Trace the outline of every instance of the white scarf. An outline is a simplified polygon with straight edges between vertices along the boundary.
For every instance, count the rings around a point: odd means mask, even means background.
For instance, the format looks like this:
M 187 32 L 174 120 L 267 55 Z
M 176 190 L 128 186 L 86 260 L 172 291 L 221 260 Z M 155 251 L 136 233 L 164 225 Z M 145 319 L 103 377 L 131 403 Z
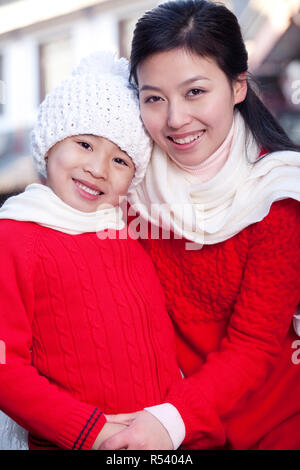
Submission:
M 0 209 L 0 219 L 9 219 L 34 222 L 46 227 L 59 231 L 73 235 L 89 232 L 99 232 L 108 229 L 122 230 L 125 225 L 122 216 L 122 211 L 119 206 L 100 210 L 93 212 L 82 212 L 71 207 L 65 203 L 47 186 L 35 183 L 27 186 L 24 192 L 16 196 L 9 198 Z
M 227 240 L 248 226 L 263 219 L 268 213 L 273 202 L 287 198 L 291 198 L 300 201 L 300 153 L 291 151 L 280 151 L 272 153 L 253 164 L 248 162 L 251 156 L 255 160 L 259 154 L 259 149 L 252 135 L 246 133 L 245 122 L 238 111 L 234 118 L 234 134 L 229 157 L 221 170 L 211 179 L 205 182 L 191 183 L 187 172 L 180 168 L 156 145 L 153 150 L 153 154 L 144 179 L 129 195 L 129 200 L 132 207 L 143 219 L 163 228 L 166 236 L 172 230 L 177 238 L 184 238 L 196 244 L 195 249 L 204 244 L 213 244 Z M 294 316 L 294 327 L 296 332 L 300 337 L 300 314 Z
M 300 153 L 291 151 L 280 151 L 272 153 L 254 164 L 249 162 L 249 157 L 256 158 L 259 154 L 259 149 L 252 135 L 246 135 L 245 122 L 238 111 L 235 115 L 234 135 L 229 156 L 221 170 L 211 179 L 205 182 L 191 183 L 187 172 L 180 168 L 155 144 L 152 157 L 143 182 L 130 192 L 129 201 L 134 210 L 140 213 L 141 217 L 157 226 L 161 226 L 166 230 L 171 229 L 178 238 L 183 238 L 201 244 L 213 244 L 227 240 L 248 226 L 263 219 L 269 212 L 271 204 L 279 199 L 292 198 L 300 201 Z

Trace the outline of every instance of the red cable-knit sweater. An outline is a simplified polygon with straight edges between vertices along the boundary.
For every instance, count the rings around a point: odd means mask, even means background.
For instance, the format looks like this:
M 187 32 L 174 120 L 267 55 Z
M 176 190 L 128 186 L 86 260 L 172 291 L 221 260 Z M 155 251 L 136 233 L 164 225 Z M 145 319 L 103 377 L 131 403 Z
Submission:
M 171 385 L 181 378 L 175 355 L 174 331 L 165 309 L 163 293 L 150 258 L 137 241 L 130 238 L 100 240 L 95 233 L 70 235 L 46 228 L 34 223 L 2 220 L 0 224 L 0 339 L 6 346 L 6 364 L 0 364 L 0 408 L 30 432 L 29 448 L 50 448 L 54 445 L 66 449 L 90 449 L 106 421 L 103 413 L 131 412 L 162 402 Z
M 236 449 L 249 449 L 278 425 L 294 415 L 300 416 L 300 364 L 292 359 L 297 338 L 291 326 L 292 317 L 300 298 L 300 204 L 293 200 L 283 200 L 273 204 L 269 213 L 262 221 L 251 225 L 233 237 L 221 243 L 206 245 L 199 251 L 185 251 L 186 240 L 142 240 L 144 245 L 152 257 L 165 291 L 168 309 L 176 329 L 178 357 L 181 369 L 187 378 L 173 387 L 166 400 L 178 408 L 186 427 L 186 437 L 183 445 L 188 448 L 205 449 L 226 446 Z M 295 440 L 296 436 L 285 436 L 285 446 Z

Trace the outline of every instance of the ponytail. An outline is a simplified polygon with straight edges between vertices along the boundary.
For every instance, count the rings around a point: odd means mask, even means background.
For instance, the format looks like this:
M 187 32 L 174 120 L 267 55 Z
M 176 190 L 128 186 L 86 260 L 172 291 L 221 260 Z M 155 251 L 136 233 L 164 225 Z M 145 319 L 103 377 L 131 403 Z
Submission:
M 244 101 L 236 105 L 236 107 L 240 112 L 247 126 L 250 130 L 259 146 L 268 153 L 278 151 L 285 150 L 300 151 L 300 146 L 292 142 L 280 124 L 263 103 L 257 94 L 253 89 L 249 83 L 246 97 Z

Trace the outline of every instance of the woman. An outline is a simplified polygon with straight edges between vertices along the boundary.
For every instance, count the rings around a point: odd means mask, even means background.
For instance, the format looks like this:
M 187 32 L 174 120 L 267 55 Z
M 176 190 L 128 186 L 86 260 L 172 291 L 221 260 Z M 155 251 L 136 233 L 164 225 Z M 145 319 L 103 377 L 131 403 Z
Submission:
M 165 404 L 135 413 L 107 417 L 110 421 L 128 424 L 127 428 L 105 442 L 102 449 L 171 449 L 180 446 L 191 449 L 300 449 L 300 364 L 293 360 L 297 337 L 294 331 L 299 325 L 293 315 L 300 300 L 299 268 L 300 264 L 300 150 L 288 137 L 252 89 L 247 74 L 247 54 L 236 17 L 226 7 L 204 0 L 188 0 L 166 3 L 145 14 L 137 24 L 134 35 L 131 58 L 131 77 L 138 89 L 143 122 L 156 144 L 146 178 L 131 197 L 131 205 L 146 220 L 167 230 L 169 221 L 172 235 L 169 239 L 143 241 L 154 261 L 165 289 L 167 305 L 176 330 L 179 363 L 185 379 L 170 390 Z

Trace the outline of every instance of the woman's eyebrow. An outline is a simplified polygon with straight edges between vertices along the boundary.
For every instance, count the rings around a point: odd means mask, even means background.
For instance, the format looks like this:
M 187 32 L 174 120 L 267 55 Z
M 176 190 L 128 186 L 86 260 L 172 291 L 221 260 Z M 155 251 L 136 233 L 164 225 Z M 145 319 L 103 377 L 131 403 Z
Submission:
M 203 77 L 205 76 L 197 75 L 199 76 L 195 76 L 184 81 L 179 84 L 179 87 L 192 83 L 196 81 L 203 80 L 211 80 L 207 77 Z M 143 85 L 139 90 L 140 92 L 143 91 L 149 90 L 158 91 L 163 91 L 158 87 L 150 85 Z
M 141 91 L 150 90 L 159 91 L 163 91 L 158 87 L 157 87 L 149 85 L 144 85 L 138 90 Z
M 196 81 L 203 80 L 207 80 L 211 81 L 210 80 L 209 78 L 204 76 L 198 75 L 186 80 L 179 85 L 180 86 L 188 84 Z

